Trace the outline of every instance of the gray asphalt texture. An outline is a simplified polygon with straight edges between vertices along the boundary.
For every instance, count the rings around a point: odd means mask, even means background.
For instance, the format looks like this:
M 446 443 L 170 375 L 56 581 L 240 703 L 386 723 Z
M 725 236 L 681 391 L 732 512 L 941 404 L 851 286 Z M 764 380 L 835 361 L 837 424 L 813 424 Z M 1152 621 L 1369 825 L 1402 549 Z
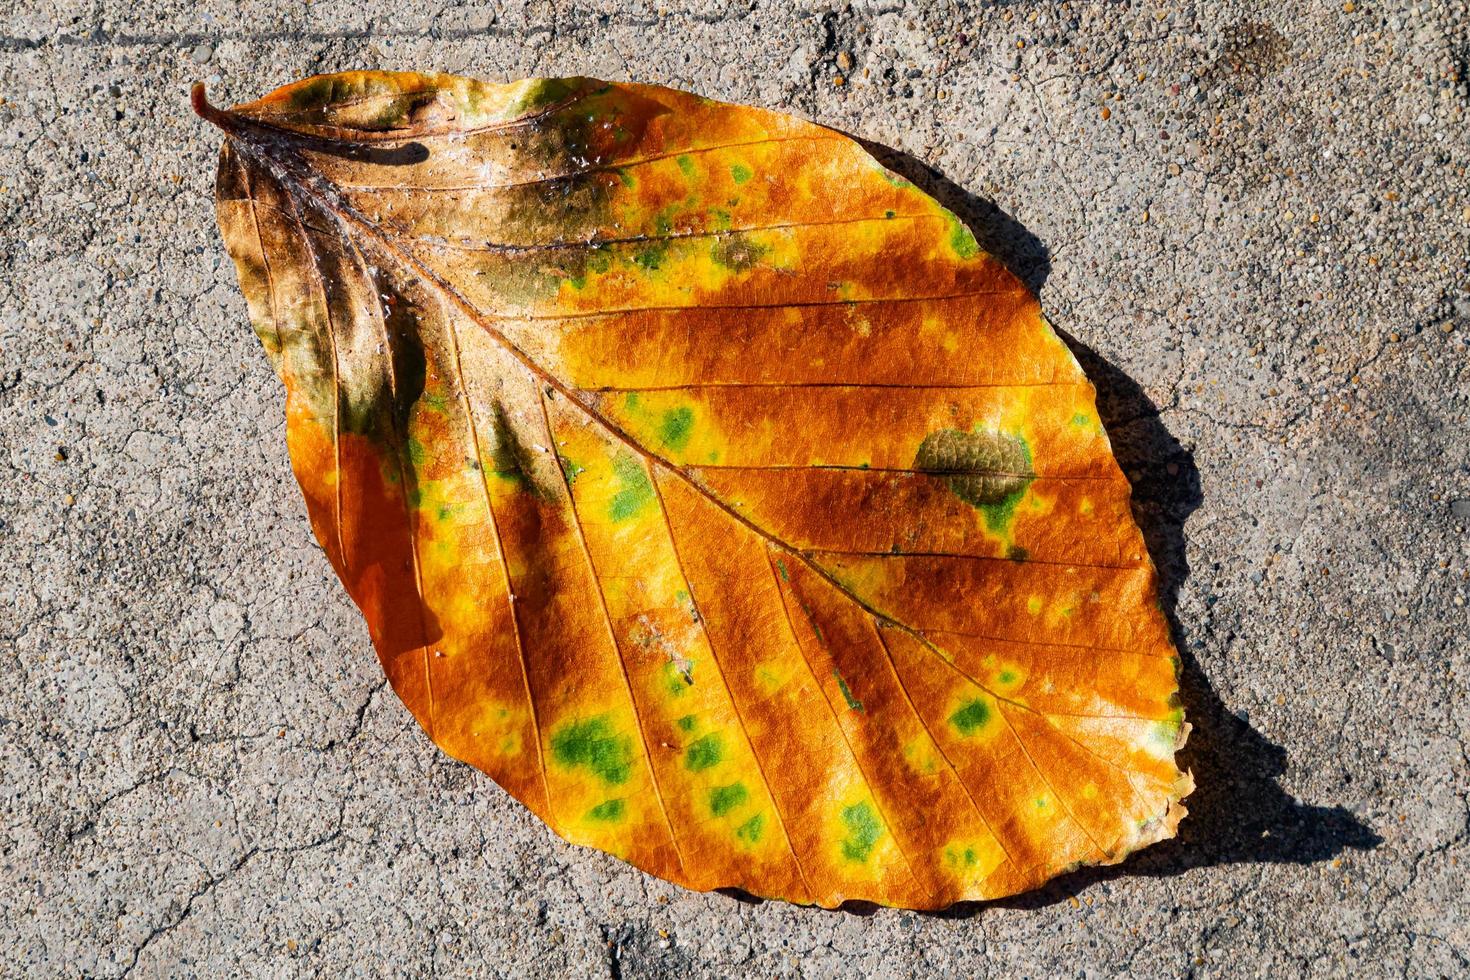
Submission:
M 1469 697 L 1470 480 L 1470 13 L 1465 2 L 912 3 L 514 6 L 204 0 L 23 0 L 0 13 L 0 975 L 79 975 L 878 976 L 1466 976 L 1470 971 Z M 558 839 L 483 776 L 438 754 L 384 684 L 363 625 L 313 540 L 284 449 L 281 389 L 253 336 L 212 216 L 217 133 L 188 113 L 188 84 L 203 78 L 217 103 L 247 100 L 300 76 L 351 67 L 444 70 L 495 80 L 580 73 L 669 84 L 721 99 L 785 109 L 857 135 L 953 207 L 1034 287 L 1094 378 L 1177 624 L 1193 738 L 1182 758 L 1200 784 L 1178 840 L 1015 901 L 938 916 L 869 909 L 835 912 L 688 893 Z

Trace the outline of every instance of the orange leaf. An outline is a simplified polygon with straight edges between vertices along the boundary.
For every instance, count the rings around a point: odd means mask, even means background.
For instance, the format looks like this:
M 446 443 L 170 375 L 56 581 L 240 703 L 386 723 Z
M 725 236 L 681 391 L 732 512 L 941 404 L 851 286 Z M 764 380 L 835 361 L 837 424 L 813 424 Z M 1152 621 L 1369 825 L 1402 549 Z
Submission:
M 217 187 L 219 219 L 258 333 L 286 387 L 289 453 L 317 536 L 368 625 L 392 687 L 441 748 L 486 772 L 560 834 L 693 889 L 726 887 L 828 907 L 852 898 L 921 909 L 1018 893 L 1080 863 L 1109 862 L 1174 833 L 1191 782 L 1173 763 L 1185 735 L 1172 648 L 1148 557 L 1086 379 L 1029 294 L 948 212 L 841 134 L 786 116 L 653 87 L 568 78 L 497 85 L 442 75 L 351 73 L 310 79 L 226 112 L 195 93 L 196 110 L 226 131 Z

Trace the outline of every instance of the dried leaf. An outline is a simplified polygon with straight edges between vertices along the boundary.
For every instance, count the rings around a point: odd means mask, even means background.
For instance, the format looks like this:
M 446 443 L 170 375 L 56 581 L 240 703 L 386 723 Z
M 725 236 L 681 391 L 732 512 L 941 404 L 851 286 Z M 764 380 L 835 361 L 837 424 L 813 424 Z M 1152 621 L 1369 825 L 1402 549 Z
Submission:
M 393 688 L 440 747 L 486 772 L 560 834 L 693 889 L 724 887 L 829 907 L 851 898 L 923 909 L 1016 893 L 1081 863 L 1109 862 L 1174 833 L 1190 783 L 1173 762 L 1185 734 L 1170 641 L 1151 566 L 1086 378 L 1024 289 L 953 216 L 841 134 L 790 117 L 647 86 L 569 79 L 494 85 L 443 75 L 353 73 L 310 79 L 228 112 L 194 101 L 227 134 L 218 175 L 219 219 L 259 336 L 286 386 L 289 452 L 319 541 L 365 618 Z

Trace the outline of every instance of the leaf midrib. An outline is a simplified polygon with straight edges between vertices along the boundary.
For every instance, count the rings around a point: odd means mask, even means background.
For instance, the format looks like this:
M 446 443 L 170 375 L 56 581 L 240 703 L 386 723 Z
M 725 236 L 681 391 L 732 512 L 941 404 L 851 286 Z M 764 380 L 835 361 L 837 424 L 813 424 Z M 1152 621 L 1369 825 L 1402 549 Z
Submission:
M 587 393 L 562 381 L 519 347 L 491 322 L 492 318 L 469 302 L 454 285 L 420 262 L 412 253 L 399 247 L 389 235 L 380 233 L 378 225 L 347 201 L 333 199 L 295 176 L 284 162 L 277 159 L 263 143 L 254 144 L 240 131 L 226 133 L 243 146 L 247 156 L 264 162 L 276 178 L 293 195 L 304 195 L 340 222 L 358 227 L 367 237 L 423 281 L 431 284 L 533 375 L 573 403 L 647 463 L 671 473 L 768 544 L 796 558 L 875 618 L 928 644 L 921 632 L 872 606 L 811 558 L 756 524 L 684 471 L 681 467 L 649 449 L 591 404 Z M 289 132 L 271 126 L 273 131 L 289 138 Z

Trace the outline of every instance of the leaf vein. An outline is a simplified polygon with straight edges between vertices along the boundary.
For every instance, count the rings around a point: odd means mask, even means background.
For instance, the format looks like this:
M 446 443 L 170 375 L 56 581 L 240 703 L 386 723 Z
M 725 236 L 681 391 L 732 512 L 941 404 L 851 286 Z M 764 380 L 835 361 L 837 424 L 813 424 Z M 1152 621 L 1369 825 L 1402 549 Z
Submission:
M 750 751 L 780 829 L 799 875 L 811 896 L 815 899 L 818 893 L 812 887 L 781 812 L 781 807 L 772 788 L 763 763 L 751 737 L 733 690 L 729 686 L 705 618 L 701 613 L 700 624 L 716 666 L 715 673 L 719 676 L 742 736 Z M 662 514 L 680 576 L 693 597 L 693 588 L 687 577 L 679 551 L 678 543 L 656 473 L 651 481 L 659 509 Z
M 529 664 L 526 656 L 508 561 L 504 548 L 499 519 L 496 515 L 485 470 L 478 430 L 464 377 L 458 331 L 446 300 L 439 295 L 440 314 L 446 325 L 453 352 L 453 360 L 474 454 L 475 468 L 479 475 L 489 524 L 494 535 L 499 567 L 503 574 L 506 590 L 506 600 L 530 719 L 534 733 L 538 768 L 548 814 L 554 813 L 542 742 L 543 735 L 533 692 L 531 688 Z
M 839 733 L 864 785 L 878 810 L 880 818 L 893 835 L 895 844 L 914 882 L 932 898 L 938 898 L 932 884 L 920 879 L 906 850 L 900 841 L 895 824 L 889 819 L 872 780 L 868 775 L 852 744 L 807 655 L 795 629 L 787 597 L 788 589 L 784 588 L 771 553 L 771 548 L 768 544 L 765 550 L 766 560 L 785 618 L 787 628 L 798 655 L 817 689 L 820 698 Z M 825 643 L 819 635 L 816 640 L 825 647 Z
M 478 183 L 458 185 L 438 185 L 434 186 L 406 185 L 344 184 L 338 185 L 344 191 L 376 192 L 383 191 L 401 191 L 415 193 L 437 193 L 509 189 L 535 186 L 590 174 L 637 166 L 685 155 L 697 155 L 727 149 L 750 147 L 799 141 L 837 141 L 841 137 L 816 135 L 794 135 L 787 137 L 771 137 L 700 147 L 685 148 L 632 160 L 612 161 L 587 168 L 571 170 L 524 180 L 499 183 Z
M 533 254 L 541 252 L 586 249 L 593 250 L 608 245 L 626 245 L 725 237 L 770 231 L 785 231 L 812 228 L 839 227 L 863 223 L 890 223 L 894 221 L 943 221 L 939 215 L 905 214 L 889 218 L 874 215 L 821 221 L 788 222 L 738 228 L 671 233 L 663 235 L 639 235 L 616 238 L 592 238 L 580 240 L 530 243 L 497 243 L 486 241 L 478 242 L 466 239 L 455 241 L 436 236 L 412 234 L 400 225 L 391 226 L 409 240 L 449 248 L 456 251 L 478 253 Z
M 927 721 L 919 711 L 898 668 L 877 620 L 869 616 L 868 621 L 884 653 L 890 668 L 911 711 L 924 730 L 926 735 L 965 794 L 978 818 L 1006 856 L 1006 860 L 1019 871 L 1021 867 L 981 810 L 972 792 L 931 730 Z
M 606 597 L 596 564 L 587 543 L 585 531 L 579 517 L 575 493 L 563 467 L 554 462 L 552 467 L 558 473 L 572 512 L 572 520 L 598 601 L 598 606 L 613 646 L 614 658 L 617 663 L 639 733 L 639 741 L 658 805 L 669 833 L 669 837 L 682 871 L 685 863 L 665 802 L 648 744 L 648 738 L 617 632 L 608 607 Z M 555 446 L 556 440 L 543 390 L 536 384 L 537 399 L 549 443 Z
M 399 443 L 393 454 L 399 472 L 400 488 L 408 533 L 407 537 L 415 581 L 415 610 L 418 621 L 426 689 L 428 716 L 427 730 L 431 738 L 435 736 L 436 726 L 435 716 L 436 708 L 432 672 L 432 659 L 428 646 L 429 641 L 421 560 L 418 543 L 418 519 L 407 494 L 407 469 L 405 465 L 403 444 L 408 436 L 407 431 L 398 432 L 396 415 L 390 415 L 393 419 L 393 435 Z M 357 244 L 342 225 L 339 216 L 339 234 L 352 250 L 352 261 L 376 294 L 376 283 Z M 393 345 L 382 306 L 377 301 L 368 304 L 383 334 L 385 350 L 392 351 Z M 393 402 L 397 405 L 400 394 L 394 359 L 391 353 L 384 360 Z M 328 323 L 331 330 L 332 317 L 328 303 Z M 318 279 L 323 278 L 318 264 Z M 341 482 L 339 478 L 338 485 L 339 496 Z

